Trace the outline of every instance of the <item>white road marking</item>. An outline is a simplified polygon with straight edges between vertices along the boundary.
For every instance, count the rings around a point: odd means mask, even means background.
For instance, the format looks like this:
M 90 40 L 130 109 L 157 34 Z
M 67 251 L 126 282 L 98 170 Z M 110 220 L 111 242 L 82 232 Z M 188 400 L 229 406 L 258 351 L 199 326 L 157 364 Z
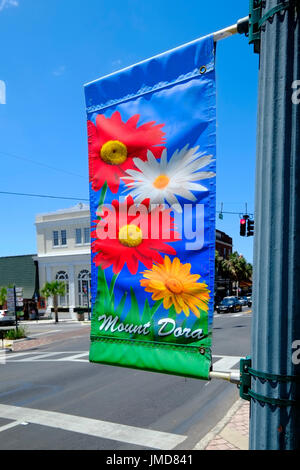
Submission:
M 75 432 L 100 438 L 113 440 L 140 446 L 164 450 L 171 450 L 184 441 L 187 436 L 174 434 L 142 428 L 88 418 L 50 411 L 19 407 L 8 405 L 0 405 L 0 417 L 7 419 L 20 420 L 39 425 L 51 427 L 68 431 Z
M 21 359 L 17 362 L 23 362 L 34 361 L 42 359 L 43 360 L 48 357 L 61 354 L 60 352 L 51 352 L 49 353 L 45 353 L 34 355 L 33 357 Z
M 11 362 L 20 362 L 19 357 L 23 356 L 27 356 L 22 362 L 31 362 L 34 358 L 35 357 L 40 356 L 40 361 L 44 357 L 49 354 L 47 352 L 29 351 L 30 352 L 18 353 L 7 353 L 6 356 L 6 360 L 8 360 Z M 56 352 L 53 354 L 69 354 L 69 353 L 73 354 L 78 353 L 82 353 L 82 351 L 59 351 L 61 352 Z M 50 359 L 53 360 L 58 360 L 56 359 Z
M 0 366 L 2 363 L 2 365 L 6 364 L 6 351 L 1 351 L 0 354 Z
M 30 351 L 32 352 L 15 353 L 7 353 L 6 356 L 6 360 L 17 359 L 19 359 L 19 357 L 24 356 L 33 355 L 38 353 L 36 352 L 34 352 Z
M 79 359 L 90 354 L 88 353 L 90 352 L 86 352 L 78 354 L 77 354 L 70 356 L 67 357 L 68 362 L 69 361 L 84 362 L 88 361 L 87 359 L 85 360 Z M 59 358 L 61 359 L 57 359 L 57 361 L 64 361 L 67 359 L 65 358 Z
M 0 428 L 0 432 L 2 432 L 17 426 L 21 424 L 23 424 L 18 421 L 14 421 L 14 422 L 8 424 L 1 427 Z
M 239 356 L 223 356 L 223 357 L 213 364 L 213 371 L 223 371 L 232 370 L 232 367 L 240 361 L 241 357 Z M 216 357 L 218 356 L 214 356 L 212 357 Z
M 3 356 L 3 363 L 7 363 L 9 358 L 9 362 L 23 362 L 21 363 L 30 362 L 76 362 L 89 363 L 89 351 L 58 351 L 56 352 L 44 352 L 36 353 L 38 352 L 16 353 L 10 353 Z M 240 361 L 241 357 L 237 356 L 213 355 L 212 358 L 215 359 L 220 359 L 213 364 L 213 371 L 221 371 L 232 370 L 232 367 Z M 53 356 L 63 355 L 63 357 L 56 358 Z M 26 357 L 21 358 L 26 354 Z M 1 355 L 0 357 L 0 364 L 1 362 Z

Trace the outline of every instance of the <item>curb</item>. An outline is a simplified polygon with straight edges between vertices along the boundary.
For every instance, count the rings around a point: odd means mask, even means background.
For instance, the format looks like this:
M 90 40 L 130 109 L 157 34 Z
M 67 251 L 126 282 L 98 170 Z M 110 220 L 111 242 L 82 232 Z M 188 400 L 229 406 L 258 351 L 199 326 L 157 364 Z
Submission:
M 233 405 L 226 414 L 212 430 L 202 439 L 198 442 L 194 448 L 194 450 L 205 450 L 206 448 L 209 444 L 215 437 L 215 436 L 220 434 L 220 433 L 230 421 L 231 419 L 235 414 L 242 406 L 245 402 L 245 401 L 240 398 L 239 398 Z
M 55 324 L 55 319 L 40 319 L 38 320 L 23 320 L 19 322 L 18 321 L 19 325 L 29 325 L 48 324 Z M 79 321 L 74 319 L 59 319 L 59 322 L 57 323 L 79 323 Z

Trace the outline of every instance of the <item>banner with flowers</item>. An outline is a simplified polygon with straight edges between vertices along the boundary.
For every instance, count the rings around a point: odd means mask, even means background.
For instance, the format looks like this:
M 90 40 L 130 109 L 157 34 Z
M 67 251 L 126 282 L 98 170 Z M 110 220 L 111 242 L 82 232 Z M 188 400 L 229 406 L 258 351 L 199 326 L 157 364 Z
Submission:
M 215 234 L 215 184 L 216 110 L 214 52 L 213 38 L 209 37 L 185 45 L 87 84 L 85 90 L 87 108 L 92 250 L 92 311 L 90 361 L 178 375 L 208 379 L 211 364 L 211 336 L 213 309 Z

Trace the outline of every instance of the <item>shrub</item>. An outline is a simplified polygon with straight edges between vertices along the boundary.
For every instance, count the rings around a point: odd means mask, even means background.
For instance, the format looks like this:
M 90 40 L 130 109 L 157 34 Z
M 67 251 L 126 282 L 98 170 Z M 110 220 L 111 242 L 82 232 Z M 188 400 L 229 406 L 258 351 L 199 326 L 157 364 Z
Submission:
M 22 338 L 26 338 L 27 334 L 26 328 L 24 327 L 18 327 L 18 328 L 17 332 L 16 329 L 8 330 L 5 335 L 5 339 L 12 340 L 20 339 Z

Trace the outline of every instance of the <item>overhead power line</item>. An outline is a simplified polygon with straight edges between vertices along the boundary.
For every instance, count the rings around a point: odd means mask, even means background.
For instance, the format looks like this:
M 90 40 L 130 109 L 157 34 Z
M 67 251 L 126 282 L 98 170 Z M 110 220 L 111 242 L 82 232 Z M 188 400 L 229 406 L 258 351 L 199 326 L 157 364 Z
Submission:
M 13 154 L 6 152 L 0 151 L 0 154 L 5 156 L 14 158 L 23 161 L 27 162 L 44 167 L 58 172 L 68 174 L 68 175 L 77 177 L 85 179 L 88 177 L 86 176 L 80 175 L 61 168 L 59 168 L 49 165 L 45 163 L 30 159 L 29 158 Z
M 4 191 L 0 191 L 0 194 L 8 195 L 21 196 L 31 197 L 46 198 L 55 199 L 68 200 L 85 201 L 89 202 L 89 198 L 76 197 L 60 196 L 50 195 L 40 194 L 24 193 L 14 192 Z M 242 211 L 237 212 L 231 211 L 223 211 L 217 210 L 216 213 L 219 214 L 239 215 L 239 216 L 244 212 Z
M 0 194 L 9 195 L 21 196 L 34 197 L 44 198 L 59 199 L 71 200 L 82 201 L 89 201 L 89 199 L 85 198 L 75 197 L 61 196 L 47 195 L 41 194 L 21 193 L 16 192 L 0 191 Z

